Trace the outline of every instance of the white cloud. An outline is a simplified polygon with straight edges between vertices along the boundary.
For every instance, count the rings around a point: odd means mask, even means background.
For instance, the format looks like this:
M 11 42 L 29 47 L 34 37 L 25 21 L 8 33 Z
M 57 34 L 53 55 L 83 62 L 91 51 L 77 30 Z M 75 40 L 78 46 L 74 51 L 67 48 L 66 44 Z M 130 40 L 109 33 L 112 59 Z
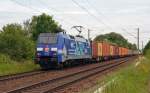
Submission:
M 19 13 L 17 12 L 22 13 L 34 12 L 32 11 L 28 8 L 22 6 L 12 2 L 8 0 L 3 0 L 3 2 L 0 2 L 1 9 L 0 7 L 0 12 L 6 12 Z
M 84 11 L 66 11 L 62 12 L 58 12 L 54 14 L 64 14 L 67 15 L 65 14 L 70 15 L 87 15 L 88 13 Z
M 8 23 L 14 22 L 18 22 L 20 23 L 27 19 L 32 17 L 33 15 L 37 15 L 43 12 L 50 14 L 48 15 L 53 15 L 56 20 L 71 34 L 77 34 L 75 31 L 70 29 L 72 25 L 82 25 L 93 30 L 91 34 L 92 38 L 99 34 L 110 32 L 113 32 L 108 27 L 93 17 L 92 17 L 85 11 L 80 8 L 76 5 L 70 0 L 0 0 L 0 7 L 1 5 L 0 12 L 0 27 Z M 135 28 L 140 27 L 142 32 L 144 28 L 144 30 L 149 30 L 150 20 L 150 1 L 148 0 L 114 0 L 88 0 L 94 8 L 98 9 L 96 10 L 89 6 L 86 0 L 75 0 L 78 2 L 83 6 L 85 7 L 94 15 L 100 20 L 111 27 L 113 30 L 125 36 L 130 41 L 136 43 L 136 40 L 134 39 L 125 32 L 121 31 L 120 28 L 126 28 L 131 33 L 136 34 Z M 144 35 L 141 35 L 141 39 L 143 39 L 146 43 L 149 39 L 147 38 L 150 34 L 150 33 L 148 33 Z M 87 33 L 85 29 L 83 33 L 87 38 Z M 102 13 L 103 15 L 100 14 Z

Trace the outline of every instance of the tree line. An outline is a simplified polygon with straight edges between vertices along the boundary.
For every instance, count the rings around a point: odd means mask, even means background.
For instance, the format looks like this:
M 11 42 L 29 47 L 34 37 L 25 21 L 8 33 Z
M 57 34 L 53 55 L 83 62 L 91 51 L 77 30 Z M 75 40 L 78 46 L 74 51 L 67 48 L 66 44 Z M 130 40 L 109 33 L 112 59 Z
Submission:
M 135 50 L 137 49 L 136 44 L 133 44 L 131 43 L 121 35 L 117 33 L 113 32 L 110 33 L 102 35 L 97 35 L 99 36 L 95 37 L 94 41 L 102 41 L 100 42 L 104 41 L 102 42 L 107 42 L 118 45 L 124 47 Z
M 147 54 L 145 53 L 150 52 L 150 40 L 146 45 L 143 51 L 144 54 Z
M 39 34 L 43 32 L 50 32 L 55 33 L 63 31 L 63 30 L 59 24 L 54 20 L 53 21 L 53 17 L 45 14 L 44 12 L 43 14 L 42 14 L 38 16 L 34 16 L 30 19 L 25 21 L 23 24 L 23 25 L 16 23 L 8 24 L 2 27 L 2 30 L 0 30 L 0 54 L 8 55 L 9 56 L 14 60 L 20 61 L 21 60 L 27 59 L 31 60 L 33 58 L 35 51 L 35 47 L 36 41 L 38 37 Z

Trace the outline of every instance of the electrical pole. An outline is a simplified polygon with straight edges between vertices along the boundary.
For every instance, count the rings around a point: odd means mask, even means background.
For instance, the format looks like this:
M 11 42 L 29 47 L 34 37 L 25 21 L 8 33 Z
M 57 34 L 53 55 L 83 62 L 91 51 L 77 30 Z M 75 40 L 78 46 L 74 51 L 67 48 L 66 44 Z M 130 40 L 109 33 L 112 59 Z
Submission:
M 83 26 L 75 26 L 71 27 L 74 28 L 79 32 L 79 36 L 82 31 Z
M 142 54 L 144 49 L 143 41 L 142 42 Z
M 139 28 L 137 28 L 137 46 L 139 52 Z
M 89 29 L 88 30 L 88 40 L 90 40 L 90 31 L 93 31 Z

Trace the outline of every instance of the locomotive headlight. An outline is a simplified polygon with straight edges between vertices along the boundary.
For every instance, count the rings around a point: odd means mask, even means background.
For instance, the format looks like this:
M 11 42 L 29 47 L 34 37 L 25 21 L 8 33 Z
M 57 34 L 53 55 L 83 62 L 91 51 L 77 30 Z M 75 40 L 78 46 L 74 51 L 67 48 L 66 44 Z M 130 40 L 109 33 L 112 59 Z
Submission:
M 43 48 L 37 48 L 37 51 L 43 51 Z
M 51 48 L 51 51 L 57 51 L 57 48 Z

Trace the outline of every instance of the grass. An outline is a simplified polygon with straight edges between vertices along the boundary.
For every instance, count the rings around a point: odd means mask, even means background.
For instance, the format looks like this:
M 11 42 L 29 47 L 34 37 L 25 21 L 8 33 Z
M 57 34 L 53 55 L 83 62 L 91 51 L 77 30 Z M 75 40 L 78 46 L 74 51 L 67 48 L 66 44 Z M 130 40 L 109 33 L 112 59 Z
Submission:
M 34 64 L 35 63 L 31 61 L 17 62 L 15 61 L 10 59 L 9 56 L 4 55 L 0 54 L 0 76 L 14 74 L 26 72 L 32 71 L 36 70 L 40 68 L 39 66 Z
M 150 78 L 150 63 L 148 59 L 144 58 L 145 59 L 142 59 L 140 64 L 139 65 L 135 67 L 135 65 L 133 65 L 129 67 L 122 70 L 106 80 L 107 82 L 116 77 L 118 78 L 113 82 L 111 82 L 108 86 L 107 85 L 103 91 L 103 93 L 148 93 L 149 89 L 148 91 L 148 85 Z
M 127 67 L 125 67 L 116 72 L 115 72 L 112 74 L 107 76 L 103 81 L 102 83 L 102 81 L 98 81 L 97 85 L 85 92 L 86 93 L 149 93 L 150 77 L 150 55 L 146 55 L 146 57 L 142 57 L 138 60 L 136 61 L 140 64 L 136 65 L 135 66 L 135 62 L 134 62 Z M 94 92 L 92 91 L 96 91 L 102 87 L 103 86 L 102 90 L 100 91 L 102 92 Z

